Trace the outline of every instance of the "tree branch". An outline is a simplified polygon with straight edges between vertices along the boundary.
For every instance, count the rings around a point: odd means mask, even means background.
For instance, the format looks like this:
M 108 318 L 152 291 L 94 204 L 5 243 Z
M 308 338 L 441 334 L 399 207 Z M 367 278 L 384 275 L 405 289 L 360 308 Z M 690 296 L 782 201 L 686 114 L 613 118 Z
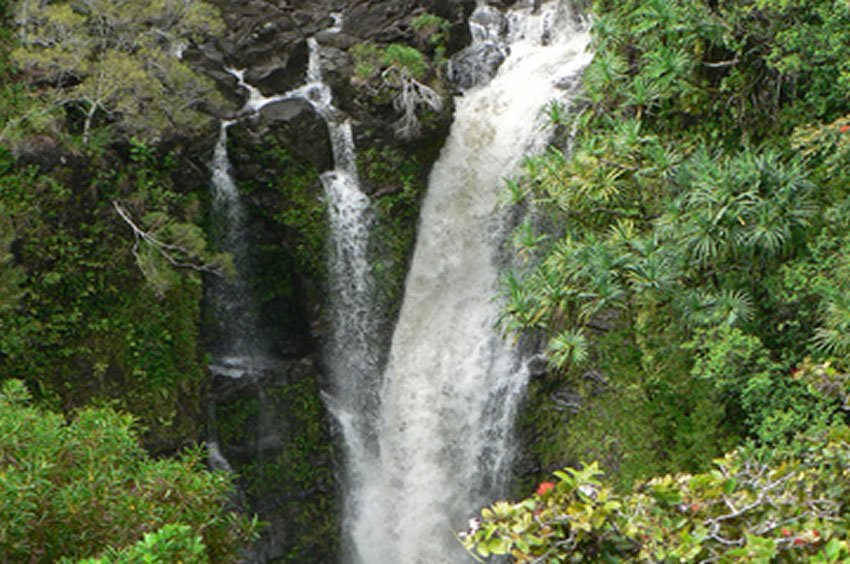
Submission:
M 213 263 L 193 262 L 180 261 L 175 255 L 179 253 L 191 257 L 193 253 L 184 247 L 162 241 L 140 227 L 134 222 L 125 208 L 117 201 L 113 199 L 112 204 L 119 217 L 131 228 L 134 238 L 132 252 L 138 263 L 140 263 L 139 246 L 141 242 L 148 244 L 170 264 L 174 267 L 209 273 L 222 277 L 224 273 L 221 267 Z

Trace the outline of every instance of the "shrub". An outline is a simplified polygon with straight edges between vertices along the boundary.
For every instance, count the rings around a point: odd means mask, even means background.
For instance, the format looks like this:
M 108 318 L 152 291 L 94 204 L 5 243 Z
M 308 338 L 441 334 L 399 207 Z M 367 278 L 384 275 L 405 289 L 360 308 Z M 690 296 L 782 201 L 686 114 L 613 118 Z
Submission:
M 707 473 L 668 475 L 650 480 L 626 495 L 618 495 L 599 480 L 601 472 L 596 464 L 554 473 L 558 483 L 542 483 L 536 494 L 517 503 L 499 502 L 481 511 L 481 519 L 474 519 L 460 538 L 469 551 L 486 558 L 495 555 L 510 555 L 515 562 L 691 562 L 695 561 L 726 562 L 845 562 L 850 556 L 850 545 L 847 541 L 849 509 L 847 503 L 850 486 L 845 477 L 850 461 L 850 428 L 838 426 L 816 437 L 809 437 L 808 446 L 795 455 L 779 457 L 768 465 L 751 452 L 741 449 L 715 462 L 715 468 Z
M 121 549 L 142 540 L 138 550 L 160 546 L 179 538 L 180 551 L 199 552 L 199 545 L 213 561 L 232 561 L 238 552 L 255 535 L 256 523 L 227 510 L 225 505 L 232 486 L 228 474 L 208 472 L 201 467 L 203 449 L 192 449 L 179 459 L 152 460 L 139 445 L 131 417 L 108 408 L 81 410 L 70 424 L 62 416 L 31 405 L 28 391 L 20 381 L 9 380 L 0 389 L 0 552 L 8 562 L 53 562 L 65 558 L 84 558 L 98 555 L 110 549 Z

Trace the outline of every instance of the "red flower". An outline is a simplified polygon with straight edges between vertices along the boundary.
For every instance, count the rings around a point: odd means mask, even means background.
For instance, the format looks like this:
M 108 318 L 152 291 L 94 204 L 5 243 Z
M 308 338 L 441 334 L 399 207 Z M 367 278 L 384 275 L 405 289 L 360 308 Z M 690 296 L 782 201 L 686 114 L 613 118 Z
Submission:
M 795 546 L 800 546 L 808 544 L 807 540 L 803 538 L 798 537 L 793 540 L 792 544 Z
M 784 537 L 788 537 L 791 536 L 792 532 L 787 528 L 782 528 L 781 533 Z
M 537 495 L 541 496 L 549 492 L 555 488 L 555 484 L 551 482 L 543 482 L 539 484 L 539 485 L 536 491 Z
M 839 128 L 839 132 L 842 133 L 847 133 L 849 130 L 850 132 L 850 124 L 845 124 Z

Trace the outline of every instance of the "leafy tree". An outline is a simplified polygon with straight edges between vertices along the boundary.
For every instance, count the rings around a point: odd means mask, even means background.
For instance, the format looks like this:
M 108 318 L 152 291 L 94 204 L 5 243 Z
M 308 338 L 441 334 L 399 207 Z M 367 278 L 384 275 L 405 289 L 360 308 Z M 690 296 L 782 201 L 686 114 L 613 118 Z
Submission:
M 199 110 L 216 95 L 211 81 L 193 71 L 179 58 L 188 45 L 220 30 L 222 24 L 216 11 L 203 1 L 153 0 L 125 3 L 108 0 L 89 0 L 50 2 L 19 0 L 16 11 L 19 34 L 18 47 L 13 53 L 13 59 L 22 69 L 27 82 L 40 87 L 43 101 L 50 107 L 63 107 L 73 119 L 80 118 L 83 143 L 89 143 L 93 126 L 103 123 L 126 134 L 132 134 L 154 141 L 168 131 L 193 132 L 206 125 L 209 120 Z
M 109 549 L 100 557 L 81 560 L 79 564 L 129 564 L 141 562 L 189 562 L 195 564 L 207 564 L 209 559 L 200 536 L 194 534 L 190 527 L 180 524 L 167 524 L 154 533 L 146 533 L 141 541 L 123 550 Z
M 231 561 L 254 535 L 257 524 L 226 509 L 231 485 L 228 475 L 202 470 L 203 450 L 192 449 L 179 460 L 149 458 L 138 444 L 131 417 L 106 408 L 81 410 L 68 425 L 62 416 L 31 406 L 26 388 L 19 380 L 5 381 L 0 394 L 0 550 L 8 561 L 53 562 L 65 558 L 93 557 L 111 548 L 120 549 L 131 546 L 150 533 L 154 534 L 120 558 L 107 557 L 105 561 L 138 561 L 132 554 L 161 552 L 160 557 L 176 553 L 205 554 L 213 561 Z
M 394 108 L 401 116 L 395 125 L 396 133 L 403 138 L 415 137 L 421 129 L 420 114 L 427 111 L 440 112 L 443 107 L 443 97 L 440 91 L 428 85 L 426 79 L 432 70 L 422 53 L 413 47 L 401 44 L 391 44 L 384 48 L 368 43 L 354 45 L 352 49 L 355 65 L 355 75 L 352 82 L 359 88 L 363 89 L 377 99 L 390 98 Z

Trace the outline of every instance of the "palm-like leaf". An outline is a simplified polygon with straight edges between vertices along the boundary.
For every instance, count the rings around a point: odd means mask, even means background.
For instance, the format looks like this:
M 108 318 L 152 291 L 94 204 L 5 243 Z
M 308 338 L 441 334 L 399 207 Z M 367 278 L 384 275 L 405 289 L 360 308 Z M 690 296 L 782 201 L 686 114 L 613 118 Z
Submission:
M 716 297 L 711 305 L 714 318 L 718 323 L 733 326 L 752 319 L 754 309 L 752 299 L 747 293 L 740 290 L 734 290 L 724 289 Z
M 558 334 L 550 340 L 548 348 L 549 352 L 548 357 L 551 363 L 558 369 L 562 369 L 568 366 L 578 366 L 585 362 L 589 356 L 589 345 L 586 337 L 584 333 L 581 329 L 575 329 L 562 332 Z
M 850 355 L 850 288 L 845 284 L 832 290 L 829 294 L 823 308 L 823 326 L 817 329 L 814 338 L 815 346 L 826 353 L 834 355 Z

